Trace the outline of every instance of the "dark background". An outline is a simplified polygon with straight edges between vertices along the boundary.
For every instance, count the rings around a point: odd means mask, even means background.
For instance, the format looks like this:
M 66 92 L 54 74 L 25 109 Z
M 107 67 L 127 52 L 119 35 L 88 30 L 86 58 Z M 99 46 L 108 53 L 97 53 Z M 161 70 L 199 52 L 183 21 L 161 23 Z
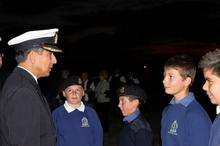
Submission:
M 59 47 L 63 49 L 65 53 L 58 56 L 60 61 L 58 65 L 62 68 L 66 67 L 73 68 L 94 70 L 95 71 L 102 67 L 113 68 L 118 66 L 124 68 L 132 68 L 136 69 L 144 65 L 153 66 L 163 63 L 170 56 L 181 53 L 186 53 L 195 56 L 196 61 L 207 51 L 219 46 L 220 20 L 220 2 L 216 0 L 95 0 L 91 1 L 85 0 L 39 0 L 31 1 L 21 0 L 17 1 L 7 0 L 0 0 L 0 35 L 5 45 L 8 40 L 22 33 L 32 30 L 54 28 L 59 28 Z M 6 49 L 12 57 L 11 49 Z M 8 62 L 11 64 L 11 57 Z
M 65 51 L 65 64 L 71 62 L 82 63 L 95 62 L 99 59 L 104 59 L 106 63 L 118 62 L 125 64 L 135 62 L 149 62 L 156 59 L 163 59 L 176 53 L 187 52 L 196 56 L 201 56 L 210 46 L 214 46 L 219 43 L 220 21 L 220 2 L 212 0 L 101 0 L 95 0 L 91 1 L 85 0 L 41 0 L 31 1 L 21 0 L 17 1 L 7 0 L 0 1 L 0 34 L 5 42 L 14 37 L 29 30 L 44 29 L 52 28 L 56 27 L 60 29 L 59 34 L 59 46 Z
M 49 78 L 42 79 L 45 83 L 55 79 L 63 68 L 68 68 L 72 71 L 78 73 L 83 70 L 87 70 L 94 76 L 102 67 L 111 71 L 116 68 L 120 68 L 124 71 L 133 71 L 138 73 L 148 93 L 149 97 L 146 107 L 156 124 L 159 123 L 161 112 L 164 106 L 168 103 L 171 98 L 164 94 L 162 85 L 163 71 L 163 64 L 166 59 L 171 56 L 182 53 L 187 53 L 194 57 L 197 63 L 202 55 L 208 51 L 220 46 L 220 1 L 216 0 L 91 0 L 39 0 L 31 1 L 21 0 L 17 1 L 7 0 L 2 0 L 0 3 L 0 34 L 6 49 L 6 63 L 8 67 L 12 69 L 16 64 L 14 60 L 13 50 L 6 45 L 8 40 L 18 35 L 27 31 L 40 29 L 59 28 L 59 33 L 58 46 L 64 50 L 63 54 L 58 55 L 58 63 Z M 206 95 L 202 90 L 202 85 L 204 82 L 201 72 L 198 72 L 193 88 L 199 100 L 208 112 L 212 119 L 215 117 L 215 107 L 211 105 Z M 50 87 L 50 83 L 47 87 L 42 87 L 45 91 Z M 160 128 L 156 125 L 156 129 Z

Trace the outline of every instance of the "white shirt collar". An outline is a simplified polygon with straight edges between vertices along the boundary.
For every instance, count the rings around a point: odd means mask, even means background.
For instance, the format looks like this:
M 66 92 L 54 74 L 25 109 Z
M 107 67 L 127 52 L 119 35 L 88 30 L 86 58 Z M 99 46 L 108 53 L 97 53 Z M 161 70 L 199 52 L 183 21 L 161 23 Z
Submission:
M 17 67 L 21 68 L 28 72 L 30 75 L 31 73 L 31 75 L 35 80 L 38 84 L 37 78 L 32 72 L 23 67 L 18 65 Z
M 64 107 L 67 111 L 69 113 L 77 109 L 78 110 L 82 112 L 86 111 L 85 110 L 85 106 L 82 101 L 81 104 L 78 108 L 74 108 L 69 105 L 67 101 L 65 101 L 64 106 Z
M 219 114 L 220 112 L 220 108 L 219 104 L 216 108 L 216 114 Z

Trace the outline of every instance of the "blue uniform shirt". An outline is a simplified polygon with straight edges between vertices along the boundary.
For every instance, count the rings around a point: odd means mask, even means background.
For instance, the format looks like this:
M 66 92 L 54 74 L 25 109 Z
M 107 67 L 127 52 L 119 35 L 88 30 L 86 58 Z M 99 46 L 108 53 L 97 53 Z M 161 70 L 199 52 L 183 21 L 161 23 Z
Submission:
M 141 111 L 137 110 L 135 112 L 123 118 L 124 123 L 125 122 L 129 122 L 128 123 L 132 121 L 137 118 L 140 114 L 140 112 Z
M 181 104 L 185 106 L 186 107 L 195 99 L 194 96 L 194 95 L 191 91 L 188 96 L 187 96 L 181 100 L 175 100 L 175 98 L 173 98 L 170 102 L 170 104 Z
M 210 129 L 211 125 L 211 121 L 207 113 L 206 112 L 199 103 L 195 100 L 194 95 L 193 93 L 189 93 L 189 95 L 185 97 L 181 100 L 177 101 L 173 98 L 170 103 L 164 110 L 162 116 L 161 126 L 161 130 L 162 146 L 206 146 L 208 145 Z

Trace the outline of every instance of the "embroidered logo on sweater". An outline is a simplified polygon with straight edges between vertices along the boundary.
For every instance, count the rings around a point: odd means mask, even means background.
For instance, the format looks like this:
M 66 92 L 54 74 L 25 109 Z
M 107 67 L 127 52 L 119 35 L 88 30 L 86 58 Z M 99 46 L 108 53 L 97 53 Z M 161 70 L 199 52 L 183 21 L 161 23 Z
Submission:
M 86 127 L 90 127 L 88 121 L 89 120 L 85 117 L 84 116 L 81 120 L 81 127 L 86 128 Z
M 178 128 L 178 124 L 176 119 L 172 124 L 169 131 L 167 132 L 170 134 L 174 135 L 178 135 L 177 130 Z

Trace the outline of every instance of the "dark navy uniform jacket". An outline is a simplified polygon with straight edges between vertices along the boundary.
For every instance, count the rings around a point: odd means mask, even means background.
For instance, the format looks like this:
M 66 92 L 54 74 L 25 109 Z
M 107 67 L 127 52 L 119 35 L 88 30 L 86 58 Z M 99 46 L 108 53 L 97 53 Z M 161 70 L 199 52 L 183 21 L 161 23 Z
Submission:
M 55 146 L 56 141 L 55 128 L 53 124 L 51 115 L 49 107 L 43 95 L 42 95 L 38 85 L 31 74 L 26 71 L 22 68 L 16 67 L 12 73 L 8 78 L 5 83 L 0 97 L 0 145 L 3 146 Z
M 152 146 L 152 134 L 150 126 L 148 122 L 139 114 L 137 118 L 136 118 L 132 121 L 126 124 L 124 128 L 120 133 L 119 137 L 118 138 L 117 146 Z

